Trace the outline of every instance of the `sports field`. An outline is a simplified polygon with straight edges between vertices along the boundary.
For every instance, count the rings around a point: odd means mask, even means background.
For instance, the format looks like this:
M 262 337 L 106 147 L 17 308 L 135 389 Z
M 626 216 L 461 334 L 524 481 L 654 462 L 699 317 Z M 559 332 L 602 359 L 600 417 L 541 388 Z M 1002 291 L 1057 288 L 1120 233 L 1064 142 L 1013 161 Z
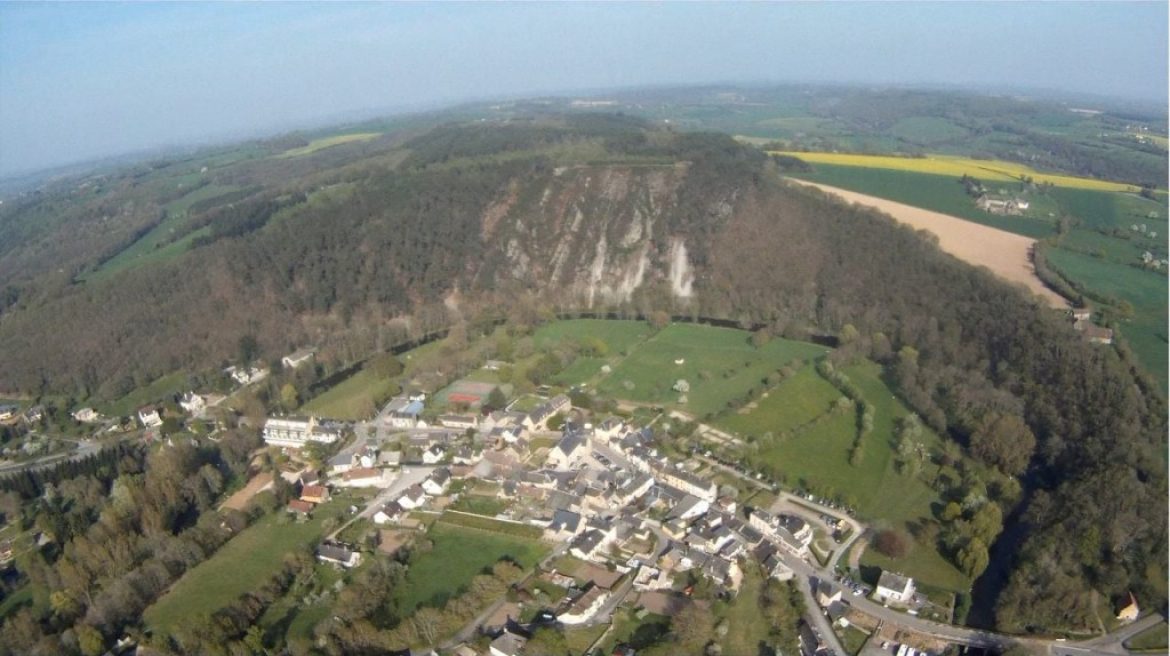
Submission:
M 983 160 L 943 155 L 931 155 L 924 157 L 905 157 L 818 152 L 793 152 L 775 151 L 774 154 L 793 156 L 809 163 L 909 171 L 957 178 L 966 175 L 989 181 L 1018 181 L 1025 177 L 1031 178 L 1036 182 L 1050 183 L 1058 187 L 1107 191 L 1140 191 L 1136 186 L 1122 183 L 1057 174 L 1039 172 L 1025 165 L 999 160 Z

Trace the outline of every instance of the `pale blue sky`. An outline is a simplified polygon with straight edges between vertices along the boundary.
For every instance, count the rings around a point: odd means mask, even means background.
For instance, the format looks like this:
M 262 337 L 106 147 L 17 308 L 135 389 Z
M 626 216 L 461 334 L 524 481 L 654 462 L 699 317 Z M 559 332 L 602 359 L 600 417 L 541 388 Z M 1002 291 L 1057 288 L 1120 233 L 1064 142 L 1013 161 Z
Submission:
M 164 145 L 196 143 L 285 130 L 349 112 L 446 103 L 465 99 L 621 86 L 784 81 L 983 85 L 1054 89 L 1162 101 L 1167 97 L 1167 3 L 841 3 L 672 4 L 557 4 L 129 3 L 38 4 L 0 3 L 0 175 Z

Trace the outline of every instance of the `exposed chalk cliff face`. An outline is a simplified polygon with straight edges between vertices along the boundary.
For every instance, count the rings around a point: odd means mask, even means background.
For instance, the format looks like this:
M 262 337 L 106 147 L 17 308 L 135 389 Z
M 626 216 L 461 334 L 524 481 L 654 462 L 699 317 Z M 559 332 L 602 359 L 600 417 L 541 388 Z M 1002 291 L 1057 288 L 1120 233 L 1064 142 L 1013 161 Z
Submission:
M 485 211 L 482 218 L 482 233 L 485 239 L 485 256 L 477 280 L 480 285 L 510 280 L 572 296 L 588 307 L 629 301 L 638 289 L 650 283 L 663 281 L 676 299 L 685 300 L 694 296 L 695 266 L 688 257 L 692 249 L 673 218 L 679 211 L 679 189 L 686 181 L 688 166 L 589 166 L 561 167 L 546 175 L 513 181 Z M 712 199 L 710 211 L 715 215 L 727 215 L 730 199 Z

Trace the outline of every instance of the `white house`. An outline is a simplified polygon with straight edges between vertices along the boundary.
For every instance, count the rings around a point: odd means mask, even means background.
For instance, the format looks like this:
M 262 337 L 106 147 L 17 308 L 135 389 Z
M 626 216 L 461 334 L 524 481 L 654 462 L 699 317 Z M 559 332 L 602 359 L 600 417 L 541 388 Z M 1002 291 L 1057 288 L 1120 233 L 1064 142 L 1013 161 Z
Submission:
M 404 510 L 412 510 L 422 506 L 426 500 L 426 494 L 421 485 L 416 484 L 407 489 L 396 501 Z
M 422 460 L 424 464 L 437 464 L 445 457 L 446 452 L 440 445 L 434 445 L 422 453 Z
M 506 631 L 494 639 L 489 646 L 489 652 L 491 656 L 520 656 L 527 642 L 526 637 Z
M 658 481 L 672 486 L 710 502 L 714 502 L 717 498 L 717 487 L 715 483 L 704 479 L 696 475 L 668 464 L 662 465 L 651 463 L 650 467 Z
M 424 491 L 429 495 L 434 496 L 438 496 L 445 493 L 450 484 L 451 476 L 450 471 L 444 467 L 436 470 L 421 484 Z
M 268 370 L 254 367 L 240 367 L 232 366 L 225 369 L 223 372 L 227 374 L 240 385 L 247 385 L 261 380 L 268 375 Z
M 312 360 L 315 354 L 315 349 L 311 348 L 303 348 L 283 357 L 281 362 L 284 367 L 290 369 L 294 369 Z
M 444 427 L 449 428 L 465 430 L 469 428 L 477 428 L 479 423 L 477 415 L 457 415 L 447 414 L 438 417 L 438 422 Z
M 549 453 L 546 462 L 546 466 L 561 470 L 567 470 L 572 469 L 580 465 L 588 455 L 589 451 L 586 437 L 582 433 L 573 432 L 565 435 Z
M 360 564 L 361 558 L 360 552 L 352 551 L 347 548 L 337 545 L 322 544 L 318 547 L 316 552 L 317 558 L 323 562 L 328 562 L 338 564 L 346 568 L 351 568 Z
M 150 406 L 145 406 L 137 410 L 138 421 L 146 428 L 161 426 L 163 422 L 157 408 Z
M 404 510 L 402 506 L 395 501 L 391 501 L 380 508 L 373 516 L 373 521 L 377 524 L 381 525 L 398 519 L 403 514 Z
M 192 415 L 196 415 L 202 412 L 206 407 L 206 400 L 201 396 L 192 391 L 184 394 L 179 400 L 179 404 L 185 412 Z
M 424 408 L 423 400 L 399 395 L 389 402 L 385 410 L 385 422 L 392 428 L 408 429 L 417 427 L 419 423 L 419 418 Z
M 878 600 L 884 603 L 889 602 L 900 604 L 908 603 L 913 598 L 915 591 L 913 579 L 902 575 L 887 571 L 883 571 L 879 578 L 878 583 L 873 595 Z
M 267 418 L 263 428 L 263 440 L 270 445 L 294 448 L 301 448 L 310 441 L 331 444 L 337 441 L 340 437 L 338 431 L 318 426 L 315 418 L 289 417 L 285 418 Z
M 335 485 L 346 487 L 378 487 L 383 486 L 386 482 L 382 470 L 362 467 L 350 469 L 343 474 L 340 481 L 336 481 Z
M 571 409 L 571 401 L 566 395 L 559 395 L 538 406 L 524 418 L 522 423 L 524 427 L 530 430 L 537 430 L 545 427 L 548 419 L 559 412 Z
M 90 423 L 100 421 L 101 415 L 92 408 L 90 407 L 84 407 L 72 413 L 73 418 L 79 422 Z

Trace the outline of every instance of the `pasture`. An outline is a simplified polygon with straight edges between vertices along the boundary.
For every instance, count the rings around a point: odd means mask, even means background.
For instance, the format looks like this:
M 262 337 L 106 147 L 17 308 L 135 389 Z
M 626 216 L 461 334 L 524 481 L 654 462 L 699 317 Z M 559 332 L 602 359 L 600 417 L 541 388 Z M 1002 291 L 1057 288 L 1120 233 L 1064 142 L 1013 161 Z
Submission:
M 825 352 L 824 348 L 816 345 L 775 338 L 759 349 L 751 345 L 746 331 L 693 324 L 671 324 L 633 350 L 598 385 L 599 392 L 614 398 L 673 406 L 700 417 L 719 412 L 733 405 L 755 387 L 762 385 L 762 379 L 793 360 L 809 361 Z M 688 381 L 690 387 L 686 404 L 677 404 L 680 393 L 671 389 L 679 379 Z
M 307 145 L 288 150 L 275 156 L 278 159 L 294 158 L 311 154 L 324 149 L 343 144 L 370 140 L 379 137 L 383 133 L 373 132 L 371 133 L 355 133 L 331 136 L 312 140 Z
M 604 342 L 610 355 L 617 355 L 627 352 L 635 345 L 646 339 L 652 331 L 647 322 L 632 320 L 627 321 L 599 319 L 567 319 L 548 323 L 538 327 L 533 336 L 534 345 L 539 349 L 554 346 L 564 341 L 578 342 L 587 338 L 594 338 Z
M 394 379 L 378 376 L 372 370 L 363 369 L 348 378 L 306 402 L 299 410 L 302 414 L 341 420 L 357 420 L 368 419 L 376 412 L 378 403 L 397 389 Z
M 1133 317 L 1120 325 L 1120 332 L 1146 369 L 1160 381 L 1164 390 L 1169 386 L 1166 363 L 1170 352 L 1167 342 L 1166 319 L 1169 310 L 1167 296 L 1170 291 L 1166 274 L 1141 270 L 1128 265 L 1058 248 L 1048 250 L 1049 263 L 1064 276 L 1103 297 L 1126 301 L 1133 306 Z
M 776 434 L 794 429 L 811 421 L 828 411 L 832 403 L 843 395 L 818 374 L 811 364 L 801 369 L 793 376 L 766 392 L 767 396 L 759 399 L 752 408 L 744 408 L 724 415 L 714 423 L 716 427 L 745 436 L 761 437 L 769 433 Z
M 870 521 L 902 527 L 919 519 L 932 517 L 931 504 L 939 499 L 927 480 L 936 473 L 936 465 L 924 463 L 920 475 L 901 475 L 895 469 L 895 428 L 897 420 L 910 413 L 882 381 L 880 367 L 872 362 L 864 362 L 842 370 L 874 408 L 873 430 L 863 441 L 863 456 L 857 466 L 849 464 L 849 454 L 858 429 L 856 411 L 826 415 L 793 435 L 760 438 L 743 457 L 756 466 L 785 476 L 789 485 L 798 485 L 820 494 L 840 495 L 857 508 L 860 516 Z M 907 557 L 896 562 L 886 560 L 883 566 L 908 572 L 928 584 L 951 590 L 965 590 L 971 583 L 933 548 L 917 544 Z M 777 404 L 791 398 L 793 405 L 799 405 L 811 398 L 817 403 L 826 402 L 830 394 L 819 386 L 827 383 L 809 378 L 802 372 L 778 386 L 768 398 L 777 397 Z M 927 453 L 937 451 L 941 444 L 940 437 L 925 429 L 920 442 Z M 786 394 L 779 393 L 791 382 Z
M 116 401 L 95 406 L 100 413 L 110 417 L 130 416 L 140 407 L 146 404 L 160 401 L 165 398 L 188 390 L 188 375 L 184 372 L 180 371 L 166 375 L 132 391 Z
M 427 535 L 434 545 L 430 550 L 420 551 L 411 559 L 404 584 L 398 587 L 395 594 L 399 609 L 404 617 L 421 605 L 440 607 L 449 599 L 459 594 L 472 578 L 505 557 L 516 562 L 525 569 L 533 567 L 547 551 L 547 547 L 535 540 L 454 525 L 440 520 L 433 525 Z
M 301 522 L 293 520 L 281 509 L 269 514 L 233 538 L 208 559 L 187 572 L 175 585 L 144 613 L 145 623 L 154 630 L 165 633 L 192 616 L 211 613 L 227 605 L 242 594 L 259 587 L 280 569 L 285 554 L 313 548 L 323 533 L 327 519 L 341 516 L 349 502 L 338 498 L 317 508 L 310 520 Z
M 809 163 L 906 171 L 958 178 L 966 174 L 986 181 L 1020 181 L 1023 177 L 1065 188 L 1105 191 L 1135 192 L 1140 190 L 1134 185 L 1096 179 L 1041 172 L 1021 164 L 999 160 L 985 160 L 945 155 L 931 155 L 924 157 L 909 157 L 866 155 L 843 153 L 774 151 L 779 154 L 797 157 Z
M 168 215 L 155 227 L 90 273 L 81 276 L 81 280 L 94 281 L 107 278 L 121 271 L 151 263 L 164 261 L 177 256 L 186 251 L 191 241 L 208 230 L 196 231 L 185 235 L 179 239 L 171 240 L 174 234 L 187 218 L 188 209 L 197 202 L 222 196 L 238 191 L 240 187 L 233 185 L 210 184 L 199 188 L 170 203 L 165 208 Z

